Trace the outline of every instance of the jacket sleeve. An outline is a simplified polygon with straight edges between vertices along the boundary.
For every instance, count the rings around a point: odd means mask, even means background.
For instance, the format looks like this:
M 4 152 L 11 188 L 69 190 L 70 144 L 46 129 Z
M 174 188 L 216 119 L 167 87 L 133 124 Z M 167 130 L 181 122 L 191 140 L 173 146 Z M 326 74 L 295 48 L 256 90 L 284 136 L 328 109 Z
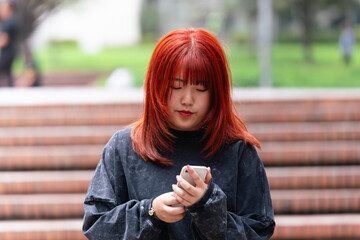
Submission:
M 157 238 L 160 233 L 162 222 L 154 217 L 149 215 L 148 212 L 150 210 L 152 199 L 145 199 L 140 201 L 136 200 L 129 200 L 126 182 L 123 170 L 120 163 L 115 166 L 116 159 L 119 158 L 115 145 L 116 141 L 114 136 L 105 147 L 103 151 L 101 160 L 96 168 L 94 175 L 89 187 L 84 203 L 84 207 L 85 213 L 83 223 L 83 233 L 88 239 L 95 240 L 136 239 L 152 239 Z
M 196 239 L 218 239 L 242 239 L 246 240 L 265 239 L 270 239 L 274 231 L 275 226 L 274 217 L 269 187 L 265 171 L 262 163 L 256 152 L 255 148 L 248 145 L 242 155 L 239 168 L 238 177 L 236 199 L 236 212 L 231 212 L 227 210 L 227 198 L 225 194 L 218 185 L 211 181 L 207 190 L 202 198 L 196 203 L 188 208 L 189 211 L 192 216 L 192 230 Z

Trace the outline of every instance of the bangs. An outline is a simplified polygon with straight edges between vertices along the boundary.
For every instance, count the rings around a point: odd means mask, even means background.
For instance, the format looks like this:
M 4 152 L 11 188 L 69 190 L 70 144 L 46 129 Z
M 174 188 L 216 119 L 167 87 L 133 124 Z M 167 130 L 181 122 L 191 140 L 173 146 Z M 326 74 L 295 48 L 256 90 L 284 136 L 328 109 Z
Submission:
M 181 76 L 184 85 L 190 84 L 191 85 L 198 85 L 198 84 L 202 85 L 207 89 L 211 88 L 213 84 L 212 84 L 214 76 L 215 75 L 213 69 L 210 59 L 205 55 L 198 52 L 188 52 L 183 58 L 179 58 L 180 60 L 175 66 L 173 81 L 175 80 L 175 75 Z

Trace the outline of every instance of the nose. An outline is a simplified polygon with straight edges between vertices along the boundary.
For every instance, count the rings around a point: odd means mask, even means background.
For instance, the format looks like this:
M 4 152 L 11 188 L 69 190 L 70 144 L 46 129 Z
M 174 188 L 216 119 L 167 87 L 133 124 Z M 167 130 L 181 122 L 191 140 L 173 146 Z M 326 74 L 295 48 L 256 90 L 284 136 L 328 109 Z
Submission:
M 181 100 L 181 104 L 188 106 L 192 105 L 194 102 L 194 94 L 191 88 L 187 86 L 183 88 L 183 92 Z

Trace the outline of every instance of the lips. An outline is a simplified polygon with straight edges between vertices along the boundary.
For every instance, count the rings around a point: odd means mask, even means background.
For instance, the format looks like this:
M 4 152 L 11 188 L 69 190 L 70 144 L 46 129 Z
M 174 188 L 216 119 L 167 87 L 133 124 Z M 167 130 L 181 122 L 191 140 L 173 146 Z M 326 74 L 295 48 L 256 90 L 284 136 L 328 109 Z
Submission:
M 193 113 L 189 111 L 178 111 L 180 115 L 180 116 L 184 117 L 188 117 L 192 115 Z

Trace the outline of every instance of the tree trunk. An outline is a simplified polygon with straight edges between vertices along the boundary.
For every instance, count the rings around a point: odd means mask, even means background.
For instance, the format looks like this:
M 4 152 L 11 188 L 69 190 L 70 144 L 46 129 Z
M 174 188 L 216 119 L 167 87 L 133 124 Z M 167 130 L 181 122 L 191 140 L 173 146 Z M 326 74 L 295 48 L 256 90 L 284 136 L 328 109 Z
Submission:
M 305 62 L 309 63 L 313 63 L 312 48 L 312 26 L 313 22 L 312 20 L 311 13 L 312 1 L 306 0 L 296 0 L 295 3 L 295 8 L 297 9 L 302 27 L 302 41 L 304 54 L 304 58 Z
M 260 70 L 260 87 L 270 87 L 273 85 L 272 78 L 272 37 L 273 33 L 272 22 L 273 17 L 272 14 L 272 0 L 258 0 L 258 32 L 257 36 L 258 50 L 258 58 Z

